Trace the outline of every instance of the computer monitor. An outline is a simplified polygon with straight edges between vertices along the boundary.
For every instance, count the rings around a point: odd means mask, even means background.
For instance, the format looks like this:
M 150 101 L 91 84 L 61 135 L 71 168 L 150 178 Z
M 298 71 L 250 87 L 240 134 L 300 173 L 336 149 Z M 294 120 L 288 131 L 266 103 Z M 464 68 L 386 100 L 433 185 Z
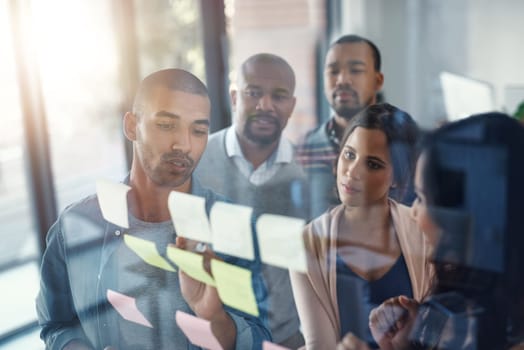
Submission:
M 446 72 L 441 72 L 440 79 L 442 87 L 445 106 L 448 120 L 453 121 L 464 118 L 473 114 L 495 111 L 494 93 L 494 89 L 492 85 L 486 82 L 464 76 Z

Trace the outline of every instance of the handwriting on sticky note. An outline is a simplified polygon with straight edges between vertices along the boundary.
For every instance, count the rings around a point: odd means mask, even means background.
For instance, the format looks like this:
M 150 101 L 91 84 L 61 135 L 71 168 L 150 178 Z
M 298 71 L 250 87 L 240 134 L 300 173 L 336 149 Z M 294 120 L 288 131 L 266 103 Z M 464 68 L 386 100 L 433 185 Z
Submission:
M 205 270 L 203 266 L 203 256 L 199 254 L 183 250 L 176 247 L 172 245 L 167 247 L 167 257 L 178 266 L 178 268 L 194 279 L 210 285 L 215 286 L 216 285 L 214 280 Z
M 105 180 L 98 180 L 96 183 L 96 191 L 98 200 L 104 219 L 112 223 L 122 227 L 129 228 L 128 218 L 127 197 L 127 192 L 132 188 L 122 183 L 116 183 Z
M 136 299 L 109 289 L 108 288 L 106 295 L 109 302 L 122 317 L 127 320 L 135 323 L 143 325 L 147 327 L 154 328 L 151 324 L 145 317 L 138 309 L 136 303 Z
M 124 234 L 124 240 L 125 244 L 132 250 L 145 262 L 151 265 L 168 271 L 175 272 L 176 270 L 169 264 L 167 260 L 160 255 L 154 243 L 150 241 L 135 237 L 128 234 Z
M 260 250 L 260 255 L 263 262 L 280 267 L 301 272 L 307 272 L 305 248 L 303 238 L 303 228 L 306 222 L 302 219 L 270 214 L 263 214 L 258 219 L 256 224 L 258 241 Z
M 212 273 L 215 279 L 217 290 L 220 298 L 224 304 L 244 312 L 258 317 L 259 313 L 255 295 L 252 286 L 251 271 L 237 266 L 214 259 L 211 262 Z
M 210 321 L 205 320 L 178 310 L 175 315 L 176 322 L 177 324 L 192 344 L 206 349 L 215 350 L 221 350 L 223 349 L 212 331 Z
M 212 239 L 210 226 L 205 207 L 205 198 L 196 196 L 190 194 L 173 191 L 169 194 L 168 201 L 168 205 L 170 213 L 177 235 L 195 240 L 197 241 L 211 243 Z
M 263 341 L 262 346 L 262 350 L 290 350 L 289 348 L 281 346 L 271 342 L 267 341 Z
M 253 209 L 249 207 L 222 202 L 216 202 L 211 210 L 210 217 L 212 231 L 213 245 L 213 250 L 234 256 L 252 260 L 254 259 L 254 252 L 251 225 L 251 217 Z

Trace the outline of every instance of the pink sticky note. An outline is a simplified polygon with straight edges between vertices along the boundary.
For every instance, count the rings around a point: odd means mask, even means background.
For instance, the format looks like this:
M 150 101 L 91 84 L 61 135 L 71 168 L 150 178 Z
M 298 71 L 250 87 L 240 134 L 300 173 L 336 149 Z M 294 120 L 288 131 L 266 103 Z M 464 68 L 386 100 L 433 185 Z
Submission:
M 181 311 L 177 311 L 175 316 L 176 318 L 176 322 L 180 328 L 192 344 L 210 350 L 224 350 L 220 344 L 212 332 L 210 322 L 208 321 L 186 313 Z
M 154 327 L 151 324 L 145 317 L 138 309 L 136 303 L 136 299 L 114 291 L 109 289 L 107 291 L 107 299 L 119 314 L 125 319 L 132 322 L 143 325 L 152 328 Z
M 289 348 L 278 345 L 268 341 L 263 341 L 262 348 L 262 350 L 290 350 Z

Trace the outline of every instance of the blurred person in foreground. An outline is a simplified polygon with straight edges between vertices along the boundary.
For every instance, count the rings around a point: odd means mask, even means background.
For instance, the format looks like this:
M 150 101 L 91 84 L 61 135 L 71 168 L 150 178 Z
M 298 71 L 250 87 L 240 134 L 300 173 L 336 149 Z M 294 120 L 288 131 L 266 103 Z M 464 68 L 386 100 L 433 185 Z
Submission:
M 524 128 L 514 119 L 499 113 L 486 113 L 448 124 L 428 136 L 417 165 L 416 182 L 417 199 L 412 208 L 413 214 L 420 227 L 436 247 L 431 259 L 436 271 L 429 295 L 420 303 L 404 295 L 389 299 L 370 313 L 370 326 L 374 337 L 383 349 L 391 350 L 406 349 L 475 349 L 479 350 L 524 349 L 524 280 L 521 275 L 524 270 L 524 237 L 523 233 L 524 221 L 521 203 L 524 196 Z M 364 349 L 363 344 L 350 333 L 344 339 L 339 349 Z

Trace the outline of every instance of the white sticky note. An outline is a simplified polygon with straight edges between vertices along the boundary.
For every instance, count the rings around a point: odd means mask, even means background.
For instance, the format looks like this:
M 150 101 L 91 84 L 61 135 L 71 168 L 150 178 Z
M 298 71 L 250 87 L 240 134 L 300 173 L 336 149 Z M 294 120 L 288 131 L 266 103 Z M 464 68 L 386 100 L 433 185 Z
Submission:
M 257 236 L 260 250 L 261 260 L 267 264 L 302 272 L 307 272 L 305 248 L 303 238 L 303 229 L 305 224 L 304 220 L 296 218 L 270 214 L 263 214 L 258 219 L 256 223 Z
M 205 207 L 205 198 L 192 195 L 180 192 L 173 191 L 169 194 L 168 201 L 168 205 L 171 216 L 177 235 L 201 242 L 211 243 L 211 230 Z
M 122 183 L 117 183 L 105 180 L 98 180 L 96 183 L 96 190 L 99 203 L 104 219 L 112 223 L 125 228 L 129 228 L 128 218 L 127 197 L 127 192 L 132 188 Z
M 222 202 L 216 202 L 211 210 L 210 217 L 212 232 L 212 238 L 213 250 L 241 258 L 254 260 L 254 252 L 251 225 L 251 217 L 253 209 L 249 207 Z

